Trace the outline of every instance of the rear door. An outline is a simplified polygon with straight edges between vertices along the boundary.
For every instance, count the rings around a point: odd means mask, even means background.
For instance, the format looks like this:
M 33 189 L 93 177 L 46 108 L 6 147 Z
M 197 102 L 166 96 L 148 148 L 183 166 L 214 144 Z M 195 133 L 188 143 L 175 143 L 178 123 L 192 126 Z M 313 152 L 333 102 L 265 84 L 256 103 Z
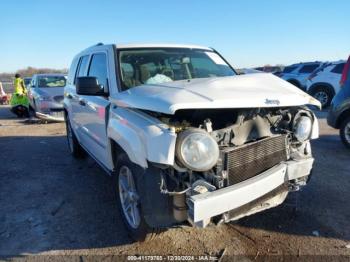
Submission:
M 69 89 L 69 93 L 65 96 L 69 99 L 70 108 L 69 112 L 71 112 L 70 117 L 71 124 L 80 142 L 83 143 L 81 134 L 82 132 L 81 127 L 79 124 L 78 117 L 81 112 L 80 113 L 81 108 L 79 104 L 79 95 L 77 95 L 75 85 L 77 76 L 78 77 L 86 76 L 87 74 L 88 67 L 90 55 L 84 55 L 79 58 L 79 59 L 77 67 L 74 75 L 73 84 Z
M 107 144 L 106 120 L 107 122 L 106 113 L 110 103 L 107 97 L 103 96 L 81 96 L 80 94 L 78 104 L 79 108 L 77 118 L 78 125 L 80 126 L 82 143 L 86 148 L 96 159 L 99 162 L 109 169 L 108 163 Z M 109 76 L 108 67 L 107 50 L 106 52 L 102 52 L 92 53 L 87 73 L 88 76 L 93 76 L 97 78 L 100 85 L 107 89 Z

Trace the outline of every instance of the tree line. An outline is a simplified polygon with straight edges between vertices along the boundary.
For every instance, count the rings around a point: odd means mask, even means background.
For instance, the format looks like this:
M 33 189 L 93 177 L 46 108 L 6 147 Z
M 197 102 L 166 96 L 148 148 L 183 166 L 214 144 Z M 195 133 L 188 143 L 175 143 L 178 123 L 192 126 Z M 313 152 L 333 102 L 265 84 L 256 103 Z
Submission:
M 68 71 L 68 69 L 62 69 L 42 68 L 37 68 L 29 66 L 29 67 L 22 69 L 17 70 L 16 72 L 10 73 L 0 73 L 0 79 L 3 81 L 11 81 L 16 73 L 20 74 L 23 77 L 30 77 L 34 74 L 38 74 L 57 73 L 61 73 L 66 74 Z

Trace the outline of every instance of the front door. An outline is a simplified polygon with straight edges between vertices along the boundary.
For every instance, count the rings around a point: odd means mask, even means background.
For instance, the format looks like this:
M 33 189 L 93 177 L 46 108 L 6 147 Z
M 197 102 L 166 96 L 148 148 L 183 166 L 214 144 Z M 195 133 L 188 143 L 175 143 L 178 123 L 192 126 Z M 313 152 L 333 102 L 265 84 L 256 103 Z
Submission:
M 106 115 L 108 112 L 108 108 L 110 103 L 107 97 L 103 96 L 87 96 L 79 95 L 79 112 L 76 119 L 80 128 L 80 137 L 85 148 L 102 164 L 109 169 L 111 168 L 109 163 L 107 143 L 108 144 L 106 125 Z M 104 88 L 108 88 L 108 78 L 107 53 L 101 52 L 92 55 L 87 73 L 88 76 L 93 76 L 97 78 L 100 85 Z

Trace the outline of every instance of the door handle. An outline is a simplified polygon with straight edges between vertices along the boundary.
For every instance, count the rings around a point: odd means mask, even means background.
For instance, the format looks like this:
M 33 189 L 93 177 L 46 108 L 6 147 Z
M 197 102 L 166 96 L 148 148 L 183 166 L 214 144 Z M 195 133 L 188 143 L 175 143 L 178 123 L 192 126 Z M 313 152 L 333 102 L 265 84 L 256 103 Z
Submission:
M 79 100 L 79 104 L 83 106 L 86 106 L 86 101 L 84 100 Z

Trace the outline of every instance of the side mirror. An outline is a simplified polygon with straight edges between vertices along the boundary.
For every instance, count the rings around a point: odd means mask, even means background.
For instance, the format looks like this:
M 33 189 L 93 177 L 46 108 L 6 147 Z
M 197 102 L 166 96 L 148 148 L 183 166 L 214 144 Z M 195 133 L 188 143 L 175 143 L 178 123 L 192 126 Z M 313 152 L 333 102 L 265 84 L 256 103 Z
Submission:
M 76 80 L 76 90 L 77 94 L 82 95 L 98 96 L 105 95 L 105 93 L 102 86 L 98 83 L 98 79 L 95 77 L 91 77 L 87 76 L 89 77 L 78 77 Z

